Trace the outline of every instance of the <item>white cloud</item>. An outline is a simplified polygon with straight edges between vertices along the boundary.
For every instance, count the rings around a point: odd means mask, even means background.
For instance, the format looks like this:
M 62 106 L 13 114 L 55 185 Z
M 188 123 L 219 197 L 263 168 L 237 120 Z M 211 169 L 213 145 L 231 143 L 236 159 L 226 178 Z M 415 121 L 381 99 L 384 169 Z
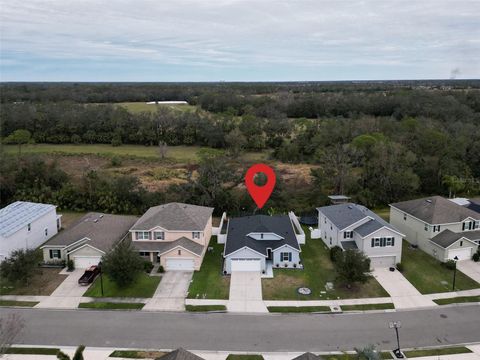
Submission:
M 36 0 L 9 1 L 0 1 L 1 41 L 1 54 L 9 66 L 16 59 L 20 65 L 28 57 L 56 60 L 125 61 L 139 61 L 162 65 L 175 65 L 235 68 L 260 66 L 311 67 L 328 65 L 345 66 L 374 66 L 379 65 L 424 68 L 445 73 L 443 77 L 448 77 L 451 69 L 460 68 L 462 77 L 479 77 L 480 42 L 479 1 L 448 0 L 334 1 L 241 0 L 109 1 L 75 0 L 71 1 Z

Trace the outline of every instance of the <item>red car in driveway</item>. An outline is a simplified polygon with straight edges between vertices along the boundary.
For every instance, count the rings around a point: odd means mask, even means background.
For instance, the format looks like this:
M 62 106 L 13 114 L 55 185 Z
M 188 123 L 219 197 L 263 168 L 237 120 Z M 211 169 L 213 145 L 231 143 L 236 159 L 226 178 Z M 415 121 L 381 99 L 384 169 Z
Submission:
M 88 285 L 92 283 L 96 277 L 100 272 L 100 267 L 96 265 L 93 265 L 86 269 L 84 273 L 78 281 L 79 285 Z

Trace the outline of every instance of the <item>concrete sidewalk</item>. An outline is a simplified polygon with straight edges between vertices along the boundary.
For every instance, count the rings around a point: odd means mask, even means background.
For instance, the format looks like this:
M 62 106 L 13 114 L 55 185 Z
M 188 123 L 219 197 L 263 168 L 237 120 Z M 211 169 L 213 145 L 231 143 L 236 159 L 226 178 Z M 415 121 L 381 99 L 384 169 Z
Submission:
M 398 271 L 391 271 L 387 268 L 378 268 L 373 270 L 372 274 L 384 289 L 388 292 L 391 297 L 396 309 L 431 307 L 438 306 L 429 298 L 424 296 Z

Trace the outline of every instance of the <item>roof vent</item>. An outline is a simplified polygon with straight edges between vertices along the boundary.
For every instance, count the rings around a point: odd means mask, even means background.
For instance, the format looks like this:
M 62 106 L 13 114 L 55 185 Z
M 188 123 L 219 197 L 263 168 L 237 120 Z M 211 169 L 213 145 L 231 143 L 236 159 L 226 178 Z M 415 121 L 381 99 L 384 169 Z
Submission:
M 353 208 L 350 204 L 348 207 L 349 209 L 353 209 Z
M 431 203 L 432 203 L 432 200 L 431 199 L 427 199 L 426 202 Z
M 102 214 L 98 217 L 101 218 L 105 217 L 104 216 L 104 214 Z
M 95 219 L 94 222 L 97 223 L 98 221 L 98 219 Z

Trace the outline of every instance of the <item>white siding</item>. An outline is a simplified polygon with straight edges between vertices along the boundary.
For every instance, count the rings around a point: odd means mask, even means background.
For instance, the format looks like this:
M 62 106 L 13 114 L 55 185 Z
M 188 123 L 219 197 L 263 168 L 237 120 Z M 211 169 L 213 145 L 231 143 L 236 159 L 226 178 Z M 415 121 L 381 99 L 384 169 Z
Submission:
M 363 239 L 363 246 L 359 246 L 359 249 L 363 251 L 366 255 L 372 258 L 382 256 L 395 257 L 395 264 L 401 262 L 402 246 L 402 237 L 396 233 L 387 228 L 383 228 Z M 377 237 L 394 237 L 394 246 L 376 247 L 371 246 L 372 239 Z
M 295 263 L 298 269 L 299 266 L 300 258 L 299 252 L 298 251 L 287 246 L 283 246 L 283 247 L 275 249 L 273 252 L 273 266 L 276 267 L 278 263 L 280 269 L 281 268 L 293 268 Z M 283 252 L 292 253 L 292 260 L 290 261 L 281 261 L 281 259 L 280 254 Z
M 248 249 L 242 249 L 235 253 L 230 255 L 225 258 L 225 270 L 229 275 L 231 272 L 231 260 L 240 258 L 240 259 L 244 258 L 253 259 L 259 259 L 261 263 L 261 270 L 263 271 L 266 269 L 265 258 L 257 253 L 247 248 Z
M 19 249 L 34 249 L 38 247 L 48 240 L 58 232 L 57 227 L 57 217 L 56 210 L 52 208 L 52 210 L 35 220 L 30 225 L 30 231 L 28 231 L 28 227 L 27 225 L 10 236 L 6 238 L 0 236 L 0 262 L 6 257 L 10 256 L 13 251 Z M 45 233 L 45 229 L 47 229 L 47 236 Z

